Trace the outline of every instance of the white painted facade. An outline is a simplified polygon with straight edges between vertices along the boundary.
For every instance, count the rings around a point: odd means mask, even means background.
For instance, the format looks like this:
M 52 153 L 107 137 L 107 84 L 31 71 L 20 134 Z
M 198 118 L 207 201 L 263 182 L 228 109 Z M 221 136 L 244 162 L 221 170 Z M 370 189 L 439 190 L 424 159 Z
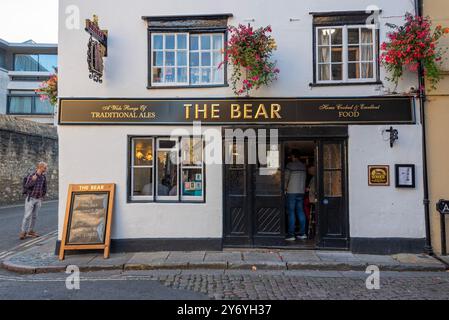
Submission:
M 124 1 L 96 0 L 60 0 L 59 47 L 59 96 L 65 98 L 194 98 L 233 97 L 231 87 L 174 89 L 147 89 L 148 65 L 147 23 L 141 16 L 216 14 L 233 13 L 228 23 L 234 25 L 250 23 L 256 27 L 271 25 L 278 47 L 274 57 L 281 71 L 279 79 L 270 86 L 252 93 L 252 97 L 337 97 L 382 96 L 395 88 L 385 80 L 385 73 L 382 68 L 380 76 L 385 87 L 379 85 L 310 87 L 313 77 L 313 34 L 311 12 L 364 11 L 374 4 L 382 10 L 380 16 L 380 41 L 385 41 L 387 29 L 385 23 L 401 23 L 405 11 L 413 12 L 413 2 L 408 0 L 351 0 L 341 1 L 329 0 L 279 1 L 251 0 L 245 1 L 231 0 L 218 2 L 206 0 L 187 1 L 181 0 L 155 1 L 142 0 Z M 112 239 L 155 238 L 222 238 L 223 231 L 222 169 L 220 165 L 206 166 L 206 202 L 199 204 L 127 203 L 127 135 L 169 135 L 174 126 L 58 126 L 60 143 L 59 238 L 61 238 L 66 202 L 68 185 L 79 183 L 117 183 Z M 348 144 L 349 212 L 350 236 L 364 238 L 412 238 L 421 239 L 425 237 L 422 197 L 421 129 L 417 110 L 417 124 L 396 126 L 399 131 L 399 140 L 392 149 L 381 131 L 390 126 L 366 125 L 350 125 Z M 86 59 L 86 49 L 89 36 L 84 30 L 83 20 L 91 17 L 98 14 L 100 26 L 109 31 L 108 56 L 105 60 L 105 73 L 103 83 L 99 84 L 89 80 Z M 394 188 L 394 163 L 414 163 L 416 167 L 416 188 L 408 190 Z M 390 187 L 368 187 L 367 166 L 371 164 L 390 165 L 391 183 Z M 417 87 L 417 76 L 407 74 L 396 90 L 407 93 L 411 87 Z M 73 28 L 73 13 L 79 8 L 80 28 Z M 221 151 L 221 141 L 216 144 Z

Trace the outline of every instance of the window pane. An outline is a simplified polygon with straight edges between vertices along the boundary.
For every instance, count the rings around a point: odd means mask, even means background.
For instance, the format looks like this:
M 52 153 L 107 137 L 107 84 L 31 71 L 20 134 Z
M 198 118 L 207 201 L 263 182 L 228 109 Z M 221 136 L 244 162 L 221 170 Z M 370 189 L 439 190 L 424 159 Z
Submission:
M 368 28 L 362 28 L 361 31 L 361 43 L 366 44 L 372 44 L 373 42 L 373 30 Z
M 356 79 L 360 78 L 359 65 L 359 63 L 349 63 L 348 66 L 348 78 L 351 79 Z
M 210 35 L 201 35 L 201 49 L 204 50 L 209 50 L 211 47 L 211 39 Z
M 342 68 L 342 64 L 333 64 L 332 67 L 332 80 L 342 80 L 343 76 Z
M 329 47 L 319 47 L 318 52 L 318 58 L 319 62 L 330 62 L 330 56 L 329 51 L 330 53 Z
M 219 50 L 223 49 L 223 36 L 221 35 L 214 35 L 213 38 L 213 49 L 215 50 Z
M 53 114 L 54 110 L 54 107 L 50 104 L 49 100 L 45 100 L 43 101 L 39 98 L 41 97 L 35 97 L 35 113 L 40 114 Z
M 157 184 L 157 196 L 176 196 L 178 193 L 178 180 L 177 171 L 178 173 L 177 150 L 171 151 L 158 151 L 158 158 L 157 173 L 158 177 Z
M 190 66 L 199 66 L 199 53 L 195 52 L 197 53 L 190 53 Z
M 331 29 L 320 29 L 318 33 L 318 44 L 321 45 L 329 45 L 330 43 L 330 37 Z
M 331 39 L 332 45 L 342 45 L 343 40 L 342 33 L 342 29 L 340 28 L 336 28 L 338 29 L 331 29 Z
M 363 63 L 361 64 L 362 74 L 362 78 L 373 78 L 373 63 Z
M 201 55 L 201 66 L 211 66 L 211 56 L 210 52 L 202 52 Z
M 153 82 L 158 83 L 162 82 L 163 76 L 163 68 L 153 68 Z
M 133 171 L 133 196 L 149 196 L 153 195 L 152 170 L 154 169 L 150 168 L 134 168 Z
M 209 68 L 201 68 L 201 82 L 204 83 L 210 83 L 211 81 L 211 69 Z
M 177 54 L 177 65 L 180 66 L 187 66 L 187 51 L 178 51 Z
M 42 54 L 40 55 L 39 56 L 39 71 L 46 72 L 55 72 L 55 70 L 57 67 L 57 55 L 46 54 Z
M 187 68 L 185 67 L 181 68 L 177 68 L 177 82 L 182 83 L 187 83 Z
M 166 35 L 165 38 L 165 49 L 175 49 L 175 36 L 173 35 Z
M 153 52 L 153 65 L 156 66 L 163 66 L 163 52 L 161 51 L 156 51 L 158 52 Z
M 174 66 L 175 64 L 175 52 L 171 52 L 173 51 L 169 52 L 165 52 L 165 65 L 168 66 Z
M 213 68 L 212 73 L 213 82 L 216 83 L 223 83 L 224 79 L 224 72 L 223 68 L 219 69 L 215 68 Z
M 153 38 L 153 45 L 154 49 L 163 49 L 163 36 L 161 35 L 154 35 Z
M 32 55 L 18 54 L 16 55 L 15 56 L 15 71 L 39 71 L 38 62 L 38 55 Z
M 340 170 L 336 171 L 325 171 L 324 174 L 324 179 L 323 183 L 324 187 L 324 191 L 325 197 L 341 197 L 342 195 L 342 184 L 341 179 L 342 175 Z
M 182 169 L 182 196 L 196 196 L 201 197 L 203 193 L 203 178 L 202 169 Z
M 222 54 L 219 52 L 214 52 L 213 55 L 213 65 L 214 67 L 218 67 L 219 65 L 223 60 Z
M 181 145 L 182 164 L 185 166 L 202 166 L 202 160 L 203 144 L 201 138 L 182 138 Z
M 323 81 L 330 80 L 330 65 L 326 64 L 324 65 L 319 65 L 319 80 Z
M 357 46 L 350 46 L 348 49 L 348 57 L 349 61 L 360 61 L 360 52 L 358 44 Z
M 133 164 L 136 166 L 142 166 L 140 165 L 148 166 L 153 164 L 153 140 L 151 139 L 133 139 L 134 144 L 133 159 L 134 159 Z
M 340 169 L 342 168 L 341 163 L 341 145 L 339 144 L 324 144 L 323 147 L 323 157 L 324 169 Z
M 372 61 L 373 59 L 373 50 L 372 45 L 362 45 L 361 48 L 361 61 Z
M 187 35 L 185 34 L 179 34 L 181 35 L 177 35 L 177 49 L 187 49 Z
M 332 47 L 332 62 L 342 62 L 342 48 L 340 47 Z
M 348 43 L 351 44 L 359 44 L 359 30 L 358 28 L 356 29 L 348 29 Z
M 9 113 L 27 114 L 31 114 L 32 110 L 32 103 L 33 97 L 11 97 L 10 100 Z
M 199 82 L 199 68 L 190 68 L 190 80 L 192 84 L 198 84 Z
M 168 83 L 175 82 L 175 68 L 165 68 L 165 82 Z
M 199 37 L 195 35 L 191 35 L 190 38 L 190 50 L 198 50 L 199 48 Z

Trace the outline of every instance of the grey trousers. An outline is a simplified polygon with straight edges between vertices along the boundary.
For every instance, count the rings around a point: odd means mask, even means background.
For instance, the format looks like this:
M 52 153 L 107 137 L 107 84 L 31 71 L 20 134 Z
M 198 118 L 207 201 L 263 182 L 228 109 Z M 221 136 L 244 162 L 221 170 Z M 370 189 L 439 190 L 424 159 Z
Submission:
M 21 231 L 26 233 L 34 230 L 35 225 L 38 213 L 39 210 L 42 204 L 42 200 L 41 199 L 37 199 L 30 197 L 25 200 L 25 212 L 24 217 L 22 223 Z

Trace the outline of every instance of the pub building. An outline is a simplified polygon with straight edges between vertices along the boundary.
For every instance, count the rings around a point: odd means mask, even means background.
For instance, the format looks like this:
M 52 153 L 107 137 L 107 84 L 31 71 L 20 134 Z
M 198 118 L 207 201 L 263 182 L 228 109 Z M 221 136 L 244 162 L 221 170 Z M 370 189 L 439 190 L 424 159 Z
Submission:
M 410 92 L 419 85 L 416 76 L 406 74 L 397 87 L 386 80 L 387 74 L 379 62 L 380 44 L 387 39 L 387 23 L 401 24 L 406 12 L 414 12 L 413 4 L 407 0 L 375 0 L 365 0 L 283 1 L 286 3 L 230 0 L 221 2 L 172 0 L 162 1 L 135 0 L 132 5 L 124 1 L 80 0 L 73 6 L 72 1 L 62 0 L 60 4 L 59 49 L 59 93 L 58 120 L 60 168 L 59 243 L 62 237 L 69 184 L 114 183 L 116 187 L 111 236 L 111 251 L 212 250 L 243 247 L 301 249 L 338 249 L 361 253 L 423 252 L 426 238 L 423 202 L 422 155 L 419 101 Z M 277 45 L 273 58 L 280 70 L 277 81 L 252 92 L 249 97 L 235 97 L 229 79 L 233 65 L 217 66 L 224 60 L 223 49 L 230 35 L 227 27 L 250 24 L 255 28 L 271 25 Z M 286 241 L 288 219 L 285 184 L 286 167 L 295 152 L 307 169 L 307 187 L 314 180 L 315 200 L 303 203 L 307 219 L 306 239 Z M 86 26 L 70 27 L 74 17 L 89 21 Z

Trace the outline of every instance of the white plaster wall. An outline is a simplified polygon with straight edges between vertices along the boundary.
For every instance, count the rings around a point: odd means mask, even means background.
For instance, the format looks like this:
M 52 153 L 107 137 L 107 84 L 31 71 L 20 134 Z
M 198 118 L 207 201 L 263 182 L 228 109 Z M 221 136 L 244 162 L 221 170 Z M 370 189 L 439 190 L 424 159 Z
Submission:
M 388 130 L 389 126 L 356 125 L 358 126 L 349 126 L 349 148 L 348 152 L 349 160 L 349 201 L 350 233 L 351 237 L 368 237 L 379 238 L 386 237 L 409 238 L 425 238 L 425 228 L 423 204 L 423 189 L 421 147 L 421 127 L 417 125 L 394 125 L 399 132 L 399 139 L 391 149 L 388 141 L 384 141 L 381 133 L 384 128 Z M 394 164 L 416 164 L 416 189 L 395 189 Z M 368 165 L 390 165 L 390 187 L 368 186 Z
M 178 204 L 148 203 L 127 203 L 127 135 L 169 135 L 177 127 L 143 126 L 106 126 L 101 128 L 94 126 L 68 126 L 59 128 L 60 149 L 59 158 L 59 182 L 60 186 L 59 199 L 59 237 L 61 237 L 68 189 L 68 184 L 103 183 L 116 183 L 116 195 L 112 229 L 112 238 L 221 238 L 222 234 L 222 166 L 213 164 L 206 166 L 206 202 L 199 204 L 182 203 Z M 221 159 L 221 140 L 215 141 L 219 159 Z M 215 129 L 208 126 L 205 135 L 206 141 L 208 138 L 207 131 Z M 190 128 L 185 128 L 191 132 Z

